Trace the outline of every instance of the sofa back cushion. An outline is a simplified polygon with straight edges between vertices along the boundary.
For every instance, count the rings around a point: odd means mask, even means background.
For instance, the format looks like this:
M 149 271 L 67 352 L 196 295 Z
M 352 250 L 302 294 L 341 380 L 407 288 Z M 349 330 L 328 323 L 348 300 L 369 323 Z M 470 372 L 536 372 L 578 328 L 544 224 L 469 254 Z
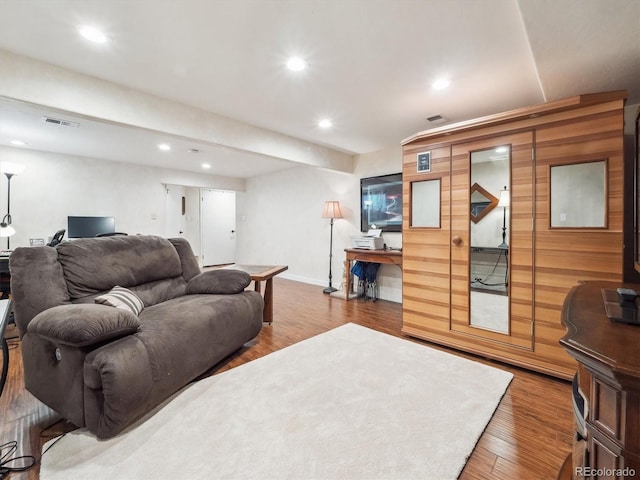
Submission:
M 9 260 L 11 275 L 11 288 L 15 321 L 21 337 L 26 333 L 29 322 L 39 313 L 54 306 L 70 303 L 70 298 L 63 274 L 62 268 L 58 261 L 56 249 L 49 247 L 18 247 L 13 252 Z
M 58 261 L 61 265 L 71 299 L 77 299 L 107 291 L 116 285 L 128 288 L 150 283 L 182 275 L 181 261 L 172 243 L 161 237 L 143 235 L 145 236 L 120 236 L 80 239 L 62 243 L 57 246 Z

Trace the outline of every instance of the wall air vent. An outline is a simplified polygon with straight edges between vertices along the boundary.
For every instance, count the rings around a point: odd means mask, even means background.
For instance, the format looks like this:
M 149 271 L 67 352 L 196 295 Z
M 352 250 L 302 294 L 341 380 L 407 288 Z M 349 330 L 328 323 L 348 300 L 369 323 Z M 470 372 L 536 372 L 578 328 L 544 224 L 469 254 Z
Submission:
M 81 125 L 79 123 L 60 119 L 52 118 L 54 117 L 43 116 L 43 122 L 45 123 L 62 126 L 69 127 L 77 128 Z
M 446 122 L 446 118 L 441 115 L 442 114 L 438 114 L 426 118 L 426 121 L 430 123 L 441 123 Z

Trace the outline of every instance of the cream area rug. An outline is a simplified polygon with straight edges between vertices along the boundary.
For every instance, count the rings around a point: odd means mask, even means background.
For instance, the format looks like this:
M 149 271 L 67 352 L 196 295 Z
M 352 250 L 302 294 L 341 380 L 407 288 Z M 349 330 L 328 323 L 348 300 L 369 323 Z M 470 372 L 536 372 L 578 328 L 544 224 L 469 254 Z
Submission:
M 146 418 L 115 438 L 101 441 L 82 429 L 65 435 L 42 456 L 41 480 L 248 479 L 431 479 L 444 480 L 457 478 L 510 383 L 512 375 L 507 372 L 353 324 L 340 327 L 188 386 Z

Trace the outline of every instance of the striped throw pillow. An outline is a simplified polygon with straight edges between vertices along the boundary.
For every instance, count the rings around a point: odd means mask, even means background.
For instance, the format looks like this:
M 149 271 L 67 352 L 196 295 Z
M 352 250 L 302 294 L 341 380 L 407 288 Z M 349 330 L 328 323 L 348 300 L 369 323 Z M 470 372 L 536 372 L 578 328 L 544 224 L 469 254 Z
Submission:
M 140 298 L 133 292 L 123 287 L 115 286 L 108 293 L 95 298 L 95 303 L 97 303 L 129 311 L 138 316 L 143 309 L 144 305 Z

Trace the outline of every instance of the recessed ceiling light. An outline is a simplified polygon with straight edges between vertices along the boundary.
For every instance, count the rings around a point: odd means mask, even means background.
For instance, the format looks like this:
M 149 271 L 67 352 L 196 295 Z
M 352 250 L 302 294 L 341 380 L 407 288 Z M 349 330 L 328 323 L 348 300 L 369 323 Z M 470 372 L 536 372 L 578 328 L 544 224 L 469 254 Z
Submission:
M 92 42 L 97 43 L 106 43 L 107 39 L 106 35 L 100 30 L 94 26 L 86 25 L 78 26 L 78 30 L 81 35 L 86 39 Z
M 307 64 L 305 60 L 299 57 L 290 57 L 287 62 L 286 65 L 289 70 L 296 71 L 301 71 L 307 68 Z
M 332 122 L 328 119 L 323 119 L 318 122 L 318 125 L 320 128 L 327 129 L 333 126 Z
M 19 140 L 12 140 L 9 142 L 13 145 L 18 146 L 24 146 L 27 144 L 23 141 Z
M 201 163 L 201 167 L 204 169 L 210 169 L 211 167 L 211 165 L 207 163 L 203 163 L 202 165 Z
M 441 90 L 445 89 L 449 86 L 451 82 L 447 79 L 446 78 L 442 78 L 437 80 L 432 84 L 432 88 L 436 90 Z
M 169 151 L 171 150 L 171 146 L 167 144 L 163 143 L 162 144 L 158 144 L 158 148 L 163 151 Z

